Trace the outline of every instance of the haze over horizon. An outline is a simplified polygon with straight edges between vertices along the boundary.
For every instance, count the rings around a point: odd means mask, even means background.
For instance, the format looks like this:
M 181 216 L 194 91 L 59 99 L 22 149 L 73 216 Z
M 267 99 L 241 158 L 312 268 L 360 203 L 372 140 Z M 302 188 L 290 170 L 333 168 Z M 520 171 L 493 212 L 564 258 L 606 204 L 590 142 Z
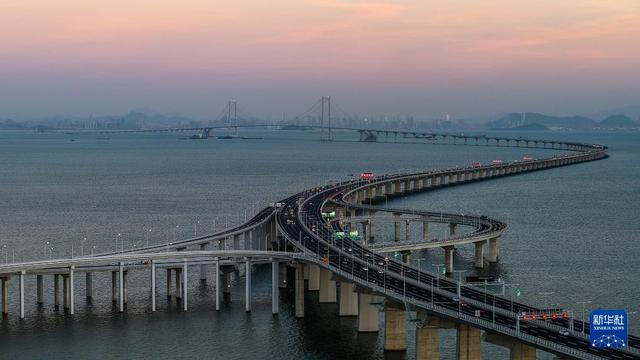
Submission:
M 202 118 L 214 118 L 228 99 L 235 98 L 255 115 L 279 117 L 303 112 L 322 95 L 331 95 L 344 110 L 354 113 L 438 117 L 445 113 L 460 117 L 515 111 L 533 111 L 559 115 L 588 114 L 605 109 L 637 104 L 640 91 L 640 2 L 633 0 L 603 1 L 585 0 L 516 2 L 505 0 L 486 1 L 458 0 L 445 2 L 419 1 L 274 0 L 269 2 L 242 0 L 215 4 L 204 0 L 184 0 L 180 6 L 167 1 L 81 0 L 58 0 L 55 7 L 36 0 L 4 0 L 0 7 L 0 117 L 25 118 L 58 114 L 83 116 L 122 113 L 138 107 Z

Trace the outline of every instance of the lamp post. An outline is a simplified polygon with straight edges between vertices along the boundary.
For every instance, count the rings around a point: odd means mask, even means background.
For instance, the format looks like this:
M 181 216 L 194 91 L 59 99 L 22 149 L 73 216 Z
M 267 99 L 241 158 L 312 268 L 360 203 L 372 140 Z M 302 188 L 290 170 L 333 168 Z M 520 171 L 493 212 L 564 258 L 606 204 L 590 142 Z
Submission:
M 582 306 L 582 334 L 586 333 L 585 332 L 585 305 L 593 302 L 590 300 L 587 301 L 580 301 L 576 303 L 583 305 Z

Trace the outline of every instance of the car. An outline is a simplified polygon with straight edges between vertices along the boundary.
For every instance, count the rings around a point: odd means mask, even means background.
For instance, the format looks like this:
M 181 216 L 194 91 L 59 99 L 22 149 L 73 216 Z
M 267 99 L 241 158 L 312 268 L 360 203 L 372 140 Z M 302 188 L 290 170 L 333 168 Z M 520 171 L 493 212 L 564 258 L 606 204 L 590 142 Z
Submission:
M 562 329 L 558 332 L 562 335 L 566 336 L 570 335 L 569 331 L 566 329 Z

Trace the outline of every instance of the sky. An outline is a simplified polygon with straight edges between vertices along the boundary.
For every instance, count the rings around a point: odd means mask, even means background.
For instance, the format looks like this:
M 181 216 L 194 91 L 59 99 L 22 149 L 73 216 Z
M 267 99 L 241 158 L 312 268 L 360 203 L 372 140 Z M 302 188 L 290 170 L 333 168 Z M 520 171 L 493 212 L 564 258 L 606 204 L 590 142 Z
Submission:
M 448 113 L 457 118 L 514 111 L 534 111 L 560 115 L 581 114 L 640 103 L 640 0 L 400 0 L 396 1 L 322 0 L 0 0 L 0 117 L 21 119 L 50 115 L 94 115 L 117 114 L 140 108 L 204 119 L 215 118 L 230 98 L 238 101 L 240 107 L 257 116 L 288 117 L 304 112 L 323 95 L 330 96 L 346 113 L 397 115 L 436 118 Z

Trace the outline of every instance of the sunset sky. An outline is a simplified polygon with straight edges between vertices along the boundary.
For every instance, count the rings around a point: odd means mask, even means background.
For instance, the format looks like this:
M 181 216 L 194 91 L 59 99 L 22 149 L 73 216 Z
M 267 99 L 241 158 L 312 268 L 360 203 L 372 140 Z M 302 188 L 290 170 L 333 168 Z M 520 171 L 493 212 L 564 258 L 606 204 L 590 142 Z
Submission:
M 0 0 L 0 118 L 24 118 L 53 114 L 78 115 L 122 113 L 138 107 L 207 119 L 214 117 L 231 97 L 255 114 L 277 116 L 302 112 L 323 95 L 331 95 L 346 112 L 365 114 L 413 114 L 419 117 L 437 117 L 446 112 L 458 117 L 513 111 L 533 111 L 561 114 L 588 113 L 604 109 L 640 103 L 640 0 L 484 0 L 407 0 L 403 1 L 311 0 L 180 0 Z

